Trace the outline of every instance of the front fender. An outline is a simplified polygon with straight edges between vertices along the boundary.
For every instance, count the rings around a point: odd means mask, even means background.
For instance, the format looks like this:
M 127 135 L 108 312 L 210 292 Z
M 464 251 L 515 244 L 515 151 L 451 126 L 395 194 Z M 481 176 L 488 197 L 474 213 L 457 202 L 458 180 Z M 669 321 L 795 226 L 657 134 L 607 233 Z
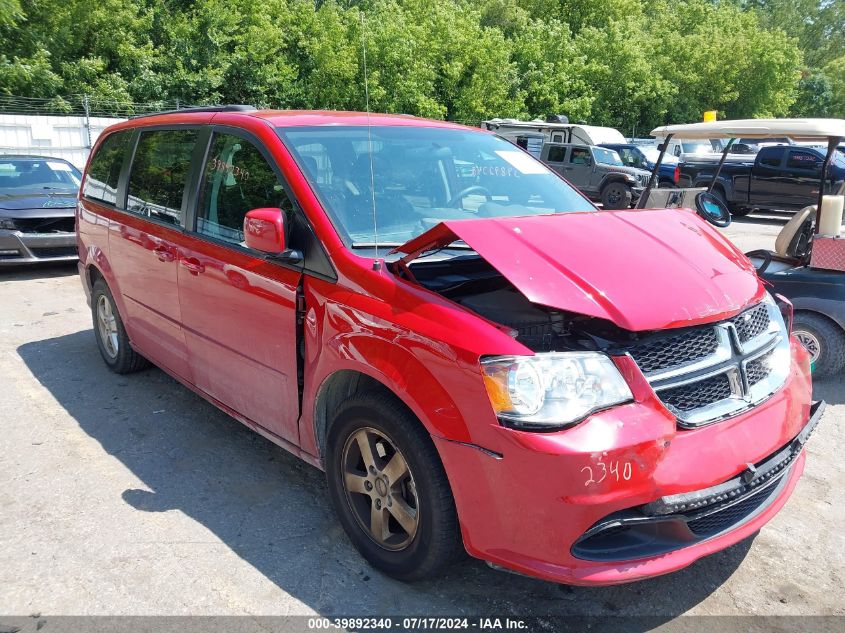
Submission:
M 619 182 L 629 187 L 634 187 L 637 183 L 627 180 L 624 175 L 618 174 L 605 174 L 602 178 L 599 185 L 599 189 L 601 189 L 608 184 L 612 182 Z
M 306 285 L 306 312 L 303 330 L 305 345 L 302 416 L 300 422 L 300 443 L 303 450 L 316 455 L 320 454 L 317 408 L 321 390 L 332 376 L 341 371 L 354 371 L 373 379 L 391 391 L 414 413 L 431 435 L 455 441 L 482 444 L 490 426 L 499 426 L 480 376 L 478 354 L 444 341 L 421 334 L 420 330 L 402 326 L 399 319 L 380 313 L 381 302 L 373 302 L 366 308 L 361 307 L 344 292 L 333 297 L 322 295 L 321 286 L 331 295 L 338 291 L 321 282 Z

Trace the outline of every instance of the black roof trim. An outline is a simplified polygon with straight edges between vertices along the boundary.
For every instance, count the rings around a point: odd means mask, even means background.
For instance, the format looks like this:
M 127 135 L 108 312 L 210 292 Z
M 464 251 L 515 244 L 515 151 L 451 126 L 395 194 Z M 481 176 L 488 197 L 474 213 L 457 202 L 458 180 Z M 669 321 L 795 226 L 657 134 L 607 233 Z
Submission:
M 232 104 L 228 105 L 190 107 L 172 110 L 161 111 L 133 116 L 131 119 L 137 119 L 168 114 L 187 113 L 216 112 L 250 112 L 256 110 L 255 106 L 243 104 Z

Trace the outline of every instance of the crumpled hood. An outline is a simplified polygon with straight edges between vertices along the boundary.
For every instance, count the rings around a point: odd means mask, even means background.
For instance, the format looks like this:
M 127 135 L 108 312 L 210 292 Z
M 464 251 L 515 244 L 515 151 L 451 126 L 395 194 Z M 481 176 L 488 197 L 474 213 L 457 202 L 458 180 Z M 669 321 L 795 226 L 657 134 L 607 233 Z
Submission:
M 633 332 L 669 328 L 720 320 L 763 298 L 764 289 L 750 261 L 720 233 L 689 209 L 666 209 L 587 212 L 553 215 L 444 221 L 394 251 L 407 254 L 406 263 L 425 252 L 462 240 L 493 266 L 532 302 L 562 310 L 605 319 Z
M 5 210 L 10 211 L 36 209 L 62 209 L 75 208 L 76 204 L 76 191 L 63 191 L 45 190 L 43 193 L 39 192 L 33 192 L 9 194 L 0 193 L 0 211 Z

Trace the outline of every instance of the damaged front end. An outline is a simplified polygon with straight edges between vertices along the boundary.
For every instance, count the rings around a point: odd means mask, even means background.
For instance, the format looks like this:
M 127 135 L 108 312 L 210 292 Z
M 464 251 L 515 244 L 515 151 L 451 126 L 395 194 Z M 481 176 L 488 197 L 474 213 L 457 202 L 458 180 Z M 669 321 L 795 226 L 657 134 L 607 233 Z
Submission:
M 451 300 L 503 330 L 533 353 L 522 357 L 484 357 L 481 363 L 485 383 L 500 421 L 517 428 L 550 430 L 568 427 L 592 413 L 633 399 L 611 359 L 630 356 L 665 407 L 676 417 L 680 428 L 695 428 L 737 415 L 769 397 L 785 383 L 791 364 L 789 334 L 782 310 L 763 289 L 753 272 L 726 242 L 705 250 L 706 261 L 689 261 L 677 247 L 666 248 L 670 238 L 694 230 L 712 243 L 724 240 L 693 216 L 664 210 L 659 230 L 652 229 L 649 253 L 633 252 L 622 247 L 625 240 L 641 239 L 643 227 L 653 223 L 654 215 L 644 211 L 444 222 L 396 250 L 406 255 L 392 264 L 395 273 Z M 478 255 L 426 260 L 427 255 L 447 247 L 460 239 Z M 621 270 L 635 271 L 646 263 L 662 272 L 632 281 Z M 584 239 L 587 228 L 615 237 L 608 243 Z M 553 399 L 558 392 L 557 407 L 540 401 Z M 673 291 L 681 278 L 685 287 Z M 702 296 L 714 298 L 702 305 Z M 596 227 L 596 220 L 610 226 Z

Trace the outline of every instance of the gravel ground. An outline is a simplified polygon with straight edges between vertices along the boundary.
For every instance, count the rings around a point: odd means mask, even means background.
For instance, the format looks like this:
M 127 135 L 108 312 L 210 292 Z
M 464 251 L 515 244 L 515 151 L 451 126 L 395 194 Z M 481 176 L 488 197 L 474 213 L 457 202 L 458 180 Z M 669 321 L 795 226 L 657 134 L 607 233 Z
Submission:
M 759 535 L 669 576 L 613 588 L 571 588 L 495 571 L 472 559 L 459 564 L 437 581 L 406 585 L 381 576 L 356 555 L 329 509 L 322 474 L 240 425 L 154 368 L 128 377 L 109 373 L 99 358 L 84 297 L 74 266 L 0 272 L 0 614 L 273 615 L 491 614 L 520 616 L 585 615 L 650 615 L 668 621 L 681 614 L 845 614 L 845 553 L 842 451 L 845 447 L 845 389 L 841 378 L 816 384 L 816 393 L 831 404 L 808 447 L 807 469 L 788 505 Z M 744 220 L 726 230 L 743 249 L 770 247 L 782 221 Z

